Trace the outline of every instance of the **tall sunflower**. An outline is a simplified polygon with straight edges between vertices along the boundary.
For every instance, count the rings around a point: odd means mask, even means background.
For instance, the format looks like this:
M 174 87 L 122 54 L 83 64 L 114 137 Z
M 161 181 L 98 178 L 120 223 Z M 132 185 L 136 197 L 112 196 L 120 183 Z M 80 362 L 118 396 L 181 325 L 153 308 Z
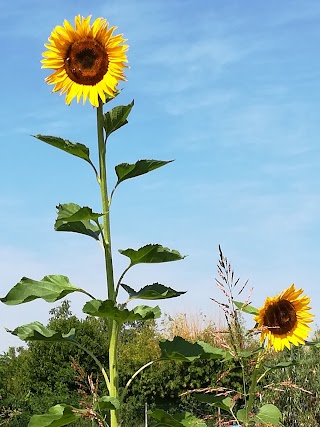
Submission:
M 261 329 L 261 342 L 268 338 L 267 348 L 273 347 L 275 351 L 282 351 L 286 346 L 289 350 L 291 344 L 295 345 L 304 344 L 311 328 L 308 324 L 312 322 L 314 316 L 308 311 L 312 308 L 309 305 L 311 299 L 306 296 L 301 296 L 304 290 L 300 289 L 296 290 L 293 284 L 290 287 L 275 297 L 267 297 L 263 306 L 259 310 L 255 320 Z
M 66 93 L 66 104 L 70 104 L 73 98 L 77 97 L 77 103 L 83 96 L 83 104 L 88 97 L 90 102 L 95 107 L 99 107 L 99 98 L 106 103 L 106 95 L 112 98 L 115 94 L 117 85 L 120 80 L 125 81 L 124 70 L 127 61 L 126 52 L 129 46 L 122 44 L 126 41 L 121 34 L 114 36 L 113 33 L 116 27 L 109 27 L 107 20 L 98 17 L 90 26 L 91 15 L 86 18 L 77 15 L 75 19 L 75 28 L 66 19 L 62 26 L 57 26 L 52 32 L 45 46 L 48 50 L 43 53 L 42 68 L 48 68 L 56 71 L 45 79 L 48 84 L 54 84 L 53 92 Z

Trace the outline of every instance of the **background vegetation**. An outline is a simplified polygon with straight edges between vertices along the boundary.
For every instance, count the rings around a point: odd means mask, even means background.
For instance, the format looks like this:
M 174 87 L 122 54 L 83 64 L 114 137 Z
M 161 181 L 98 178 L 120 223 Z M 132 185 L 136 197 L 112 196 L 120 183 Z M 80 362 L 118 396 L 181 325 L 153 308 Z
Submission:
M 95 387 L 103 388 L 103 381 L 99 382 L 98 372 L 89 356 L 77 347 L 61 343 L 48 343 L 36 341 L 29 344 L 27 348 L 11 348 L 0 357 L 0 426 L 25 427 L 32 414 L 46 412 L 48 408 L 60 402 L 77 406 L 82 404 L 88 406 L 92 400 L 92 389 L 88 382 L 88 375 Z M 223 362 L 216 360 L 203 360 L 192 363 L 176 362 L 158 362 L 149 367 L 137 376 L 129 388 L 122 415 L 123 427 L 137 427 L 144 426 L 145 405 L 151 410 L 157 407 L 169 412 L 189 411 L 195 415 L 206 420 L 208 426 L 217 426 L 219 421 L 219 413 L 206 404 L 198 402 L 195 398 L 196 390 L 208 389 L 215 392 L 223 392 L 227 389 L 241 390 L 241 370 L 235 361 Z M 318 360 L 320 350 L 315 346 L 307 347 L 303 346 L 287 352 L 271 354 L 272 364 L 286 360 L 292 360 L 292 365 L 272 371 L 262 380 L 259 392 L 262 403 L 276 403 L 284 415 L 283 424 L 289 427 L 320 425 L 320 376 Z M 191 341 L 202 340 L 224 349 L 228 344 L 228 335 L 226 330 L 220 330 L 212 323 L 191 319 L 184 315 L 180 315 L 173 319 L 167 317 L 160 327 L 154 321 L 129 323 L 122 328 L 120 343 L 120 364 L 121 368 L 120 387 L 124 387 L 127 381 L 141 365 L 157 358 L 160 354 L 159 339 L 180 336 Z M 101 362 L 107 365 L 106 351 L 108 335 L 104 321 L 90 317 L 80 320 L 71 313 L 68 301 L 64 301 L 59 307 L 51 310 L 48 327 L 64 333 L 75 327 L 80 343 L 92 350 Z M 90 422 L 83 419 L 72 425 L 79 426 L 91 426 Z M 148 425 L 152 427 L 153 423 L 150 418 Z M 225 420 L 221 411 L 220 420 Z M 241 394 L 238 398 L 241 404 Z

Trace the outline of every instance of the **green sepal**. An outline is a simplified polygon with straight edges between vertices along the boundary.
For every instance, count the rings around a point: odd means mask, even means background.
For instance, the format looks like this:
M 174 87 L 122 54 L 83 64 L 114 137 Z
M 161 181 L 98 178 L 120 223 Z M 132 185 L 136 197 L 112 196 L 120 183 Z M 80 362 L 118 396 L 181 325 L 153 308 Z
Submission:
M 94 299 L 90 301 L 85 304 L 82 311 L 87 314 L 98 317 L 107 318 L 115 320 L 119 323 L 122 324 L 126 322 L 138 321 L 142 321 L 159 318 L 161 314 L 160 308 L 158 306 L 154 307 L 144 306 L 138 306 L 131 310 L 125 309 L 121 309 L 115 306 L 113 301 L 109 300 L 102 301 Z
M 158 263 L 175 261 L 184 259 L 186 257 L 181 255 L 178 251 L 169 249 L 158 244 L 150 244 L 140 248 L 136 250 L 130 248 L 123 250 L 119 250 L 120 254 L 128 257 L 131 261 L 130 266 L 142 263 Z
M 104 126 L 107 138 L 112 132 L 113 132 L 120 128 L 128 123 L 127 117 L 128 117 L 132 108 L 134 104 L 134 99 L 131 103 L 125 106 L 119 106 L 115 107 L 103 115 L 104 119 Z
M 173 415 L 168 414 L 168 413 L 161 409 L 158 409 L 154 411 L 148 411 L 148 415 L 160 422 L 155 427 L 196 427 L 194 426 L 201 427 L 206 427 L 206 423 L 196 417 L 190 413 L 186 412 Z
M 271 404 L 265 404 L 260 408 L 258 412 L 254 417 L 254 421 L 255 421 L 261 425 L 270 426 L 268 425 L 277 426 L 280 424 L 280 420 L 282 416 L 281 412 L 280 411 L 275 405 Z
M 87 292 L 80 288 L 73 286 L 69 281 L 68 277 L 61 275 L 50 275 L 44 277 L 42 280 L 38 281 L 25 277 L 12 288 L 4 298 L 0 298 L 0 301 L 8 305 L 16 305 L 32 301 L 36 299 L 40 298 L 48 302 L 54 302 L 73 292 L 79 292 L 87 294 Z
M 156 160 L 150 160 L 144 159 L 140 160 L 133 164 L 126 163 L 122 163 L 116 166 L 115 169 L 118 180 L 115 187 L 116 187 L 122 182 L 128 179 L 136 177 L 145 174 L 163 166 L 173 161 L 173 160 L 166 161 Z
M 203 394 L 195 394 L 195 397 L 199 402 L 206 403 L 210 404 L 211 406 L 218 407 L 226 411 L 231 412 L 231 410 L 234 405 L 234 404 L 233 400 L 229 397 L 223 396 L 218 396 L 207 393 Z
M 39 322 L 33 322 L 28 324 L 24 325 L 18 327 L 12 331 L 6 328 L 7 332 L 18 337 L 24 341 L 40 341 L 59 342 L 66 341 L 71 342 L 75 341 L 75 329 L 73 328 L 67 333 L 65 334 L 49 329 Z
M 122 288 L 129 294 L 129 300 L 136 299 L 154 300 L 174 298 L 186 293 L 182 291 L 180 292 L 176 291 L 171 288 L 158 283 L 153 283 L 152 285 L 148 285 L 142 288 L 137 292 L 129 286 L 125 284 L 121 284 Z
M 33 415 L 29 422 L 28 427 L 59 427 L 64 426 L 76 421 L 77 419 L 81 417 L 81 412 L 86 412 L 86 410 L 76 409 L 71 406 L 62 404 L 58 404 L 50 408 L 48 413 L 41 415 Z
M 233 304 L 240 310 L 248 314 L 254 315 L 258 315 L 259 312 L 258 309 L 248 304 L 242 302 L 234 301 L 233 300 Z
M 36 134 L 38 135 L 32 135 L 36 138 L 50 145 L 60 149 L 70 154 L 80 158 L 88 162 L 92 167 L 93 164 L 90 158 L 90 153 L 89 148 L 84 145 L 84 144 L 72 142 L 66 139 L 58 137 L 46 135 Z
M 219 348 L 214 347 L 209 344 L 202 341 L 198 341 L 195 343 L 191 343 L 183 339 L 182 337 L 176 336 L 172 341 L 166 340 L 160 340 L 159 344 L 160 346 L 161 354 L 160 358 L 163 360 L 174 360 L 179 361 L 192 362 L 199 359 L 219 359 L 228 360 L 232 358 L 231 354 L 228 352 Z
M 116 410 L 120 409 L 120 401 L 116 398 L 108 396 L 103 396 L 99 398 L 97 402 L 94 406 L 94 410 L 105 411 Z
M 99 240 L 100 230 L 99 226 L 97 225 L 99 217 L 104 215 L 99 213 L 94 213 L 91 208 L 87 207 L 80 207 L 79 205 L 72 203 L 68 203 L 66 204 L 59 204 L 57 207 L 58 212 L 56 222 L 55 220 L 54 229 L 57 231 L 62 231 L 73 232 L 90 236 L 96 240 Z M 91 223 L 92 220 L 95 224 Z

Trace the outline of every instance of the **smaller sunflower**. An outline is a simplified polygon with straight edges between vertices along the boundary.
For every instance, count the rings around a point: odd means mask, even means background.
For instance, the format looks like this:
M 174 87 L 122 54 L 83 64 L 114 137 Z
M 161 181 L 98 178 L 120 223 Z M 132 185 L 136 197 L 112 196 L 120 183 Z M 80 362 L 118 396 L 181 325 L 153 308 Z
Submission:
M 290 287 L 275 297 L 267 297 L 262 308 L 259 309 L 258 314 L 255 318 L 259 328 L 261 328 L 261 342 L 268 338 L 267 348 L 273 347 L 275 351 L 282 351 L 286 346 L 289 350 L 291 344 L 295 345 L 304 344 L 307 337 L 311 329 L 308 323 L 312 323 L 314 315 L 309 312 L 311 308 L 309 305 L 311 299 L 306 296 L 301 296 L 304 290 L 300 289 L 296 290 L 293 284 Z
M 95 107 L 99 107 L 99 98 L 105 103 L 107 97 L 114 97 L 117 91 L 116 87 L 120 80 L 125 81 L 124 70 L 127 60 L 126 53 L 128 46 L 123 44 L 126 40 L 120 35 L 112 35 L 116 27 L 109 27 L 107 20 L 98 17 L 90 26 L 90 15 L 86 18 L 77 15 L 74 28 L 66 19 L 62 26 L 56 26 L 49 38 L 49 43 L 44 45 L 48 50 L 43 53 L 42 68 L 54 69 L 53 73 L 45 79 L 48 84 L 54 84 L 53 92 L 60 91 L 62 95 L 66 92 L 66 102 L 68 106 L 76 96 L 78 104 L 82 96 L 84 104 L 88 97 L 90 102 Z

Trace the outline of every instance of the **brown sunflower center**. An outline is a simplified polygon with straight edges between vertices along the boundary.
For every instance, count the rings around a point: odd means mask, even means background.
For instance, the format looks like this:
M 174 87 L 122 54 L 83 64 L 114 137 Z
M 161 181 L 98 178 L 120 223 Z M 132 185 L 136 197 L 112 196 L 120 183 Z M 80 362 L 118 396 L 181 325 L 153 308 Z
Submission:
M 281 335 L 286 333 L 292 330 L 296 326 L 297 318 L 296 311 L 292 303 L 287 300 L 281 300 L 273 304 L 268 307 L 264 315 L 263 322 L 273 334 L 277 335 Z
M 109 61 L 107 53 L 103 46 L 97 41 L 91 38 L 89 39 L 80 40 L 71 44 L 67 51 L 64 63 L 65 69 L 67 74 L 71 80 L 79 84 L 86 85 L 94 85 L 101 81 L 108 70 Z

